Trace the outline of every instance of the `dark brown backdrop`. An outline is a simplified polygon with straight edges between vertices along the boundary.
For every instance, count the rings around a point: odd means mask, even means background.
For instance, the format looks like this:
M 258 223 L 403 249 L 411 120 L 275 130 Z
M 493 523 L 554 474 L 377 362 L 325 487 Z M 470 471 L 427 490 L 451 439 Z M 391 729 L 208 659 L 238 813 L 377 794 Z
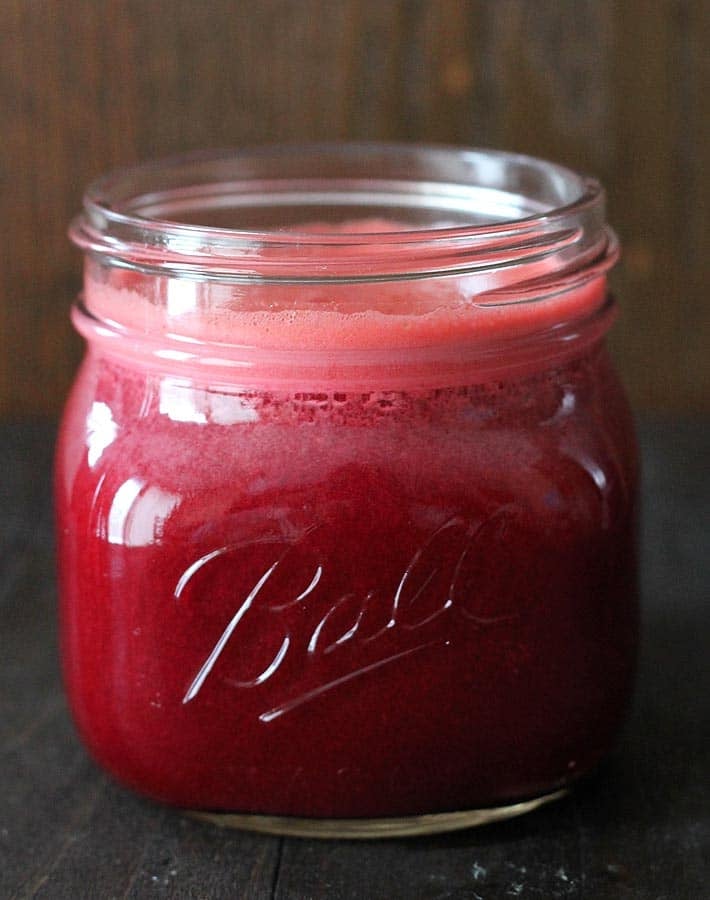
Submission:
M 609 188 L 611 218 L 624 242 L 625 258 L 614 279 L 624 312 L 611 341 L 637 409 L 710 410 L 710 272 L 708 247 L 710 3 L 697 0 L 307 0 L 1 0 L 0 23 L 0 417 L 57 414 L 81 350 L 66 319 L 69 302 L 79 283 L 80 260 L 65 238 L 66 221 L 77 211 L 84 183 L 110 167 L 193 148 L 303 139 L 408 139 L 496 146 L 546 156 L 599 175 Z

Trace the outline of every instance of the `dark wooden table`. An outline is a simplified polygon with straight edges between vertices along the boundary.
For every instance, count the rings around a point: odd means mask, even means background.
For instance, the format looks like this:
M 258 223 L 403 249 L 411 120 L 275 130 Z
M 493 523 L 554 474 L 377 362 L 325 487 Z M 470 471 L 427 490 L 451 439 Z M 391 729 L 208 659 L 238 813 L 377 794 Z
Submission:
M 641 428 L 645 462 L 643 566 L 644 641 L 635 709 L 617 752 L 602 770 L 567 799 L 519 820 L 445 836 L 364 843 L 284 839 L 220 830 L 142 801 L 108 781 L 88 759 L 77 740 L 65 708 L 57 668 L 50 489 L 53 428 L 37 424 L 0 428 L 0 898 L 89 898 L 355 898 L 359 900 L 445 898 L 652 898 L 656 900 L 699 900 L 710 895 L 710 819 L 708 783 L 710 668 L 710 426 L 706 423 L 647 423 Z

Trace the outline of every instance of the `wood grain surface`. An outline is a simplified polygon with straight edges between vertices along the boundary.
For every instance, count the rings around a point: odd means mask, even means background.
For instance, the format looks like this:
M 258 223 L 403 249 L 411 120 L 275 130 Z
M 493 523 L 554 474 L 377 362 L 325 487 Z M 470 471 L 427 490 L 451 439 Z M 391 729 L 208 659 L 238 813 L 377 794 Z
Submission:
M 637 409 L 710 410 L 709 183 L 710 3 L 698 0 L 290 0 L 2 0 L 0 16 L 0 418 L 57 414 L 82 349 L 66 317 L 79 283 L 81 261 L 64 234 L 87 182 L 109 168 L 194 148 L 311 139 L 395 139 L 493 146 L 541 155 L 598 175 L 608 187 L 610 218 L 621 235 L 626 255 L 613 280 L 623 308 L 611 342 Z
M 710 449 L 709 422 L 672 421 L 645 425 L 641 431 L 644 456 L 642 594 L 645 623 L 635 708 L 616 753 L 601 771 L 564 800 L 517 820 L 453 834 L 404 840 L 364 842 L 284 839 L 218 829 L 141 800 L 102 776 L 83 751 L 67 714 L 58 674 L 50 503 L 51 429 L 34 425 L 0 426 L 0 642 L 0 899 L 5 900 L 103 900 L 169 898 L 180 900 L 550 900 L 700 900 L 706 896 L 710 869 L 710 808 L 708 782 L 710 667 L 706 637 L 710 623 L 707 589 L 710 578 L 710 483 L 705 477 Z

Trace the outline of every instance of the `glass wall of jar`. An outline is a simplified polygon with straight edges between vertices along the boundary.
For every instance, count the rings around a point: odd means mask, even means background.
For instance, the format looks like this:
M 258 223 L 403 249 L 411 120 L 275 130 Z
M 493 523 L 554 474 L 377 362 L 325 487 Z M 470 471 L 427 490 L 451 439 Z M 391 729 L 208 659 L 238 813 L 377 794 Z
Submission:
M 605 282 L 618 250 L 604 219 L 604 194 L 597 182 L 541 160 L 491 151 L 367 144 L 271 148 L 252 152 L 198 155 L 119 172 L 92 186 L 71 236 L 86 253 L 85 286 L 73 318 L 89 347 L 61 426 L 56 478 L 64 676 L 76 724 L 92 755 L 117 779 L 150 797 L 242 826 L 290 833 L 363 836 L 447 829 L 517 814 L 558 795 L 609 752 L 627 709 L 633 676 L 637 627 L 635 540 L 636 452 L 629 410 L 603 343 L 615 310 Z

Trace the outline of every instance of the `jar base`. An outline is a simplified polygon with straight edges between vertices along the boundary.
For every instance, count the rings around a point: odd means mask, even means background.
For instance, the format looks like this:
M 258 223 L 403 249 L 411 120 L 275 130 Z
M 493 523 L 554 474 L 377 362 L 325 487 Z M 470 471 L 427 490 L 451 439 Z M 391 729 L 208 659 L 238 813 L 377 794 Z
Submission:
M 561 789 L 529 800 L 501 806 L 461 811 L 389 818 L 354 818 L 350 819 L 318 818 L 306 818 L 252 814 L 222 813 L 188 810 L 187 814 L 193 818 L 223 827 L 277 835 L 305 838 L 332 839 L 371 839 L 415 836 L 460 830 L 476 826 L 489 824 L 525 814 L 566 795 L 569 790 Z

